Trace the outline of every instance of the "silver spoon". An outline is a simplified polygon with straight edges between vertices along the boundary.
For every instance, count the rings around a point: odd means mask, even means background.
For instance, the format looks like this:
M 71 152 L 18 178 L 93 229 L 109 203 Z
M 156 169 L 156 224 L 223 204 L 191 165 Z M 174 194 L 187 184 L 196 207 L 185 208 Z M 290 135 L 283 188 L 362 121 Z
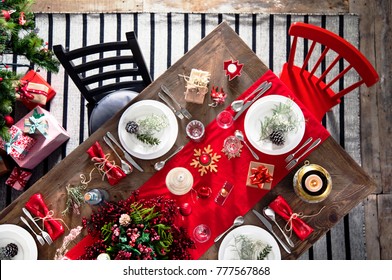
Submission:
M 253 156 L 256 160 L 259 160 L 259 158 L 257 154 L 251 149 L 249 145 L 245 142 L 243 133 L 239 130 L 236 130 L 235 133 L 235 137 L 244 143 L 247 147 Z
M 132 167 L 125 161 L 121 158 L 115 149 L 110 140 L 110 139 L 105 136 L 103 136 L 103 139 L 105 142 L 113 151 L 120 160 L 121 162 L 121 168 L 125 174 L 130 174 L 132 171 Z
M 267 84 L 267 82 L 264 82 L 256 88 L 253 92 L 243 99 L 241 100 L 236 100 L 231 103 L 231 107 L 234 112 L 239 112 L 242 108 L 246 101 L 258 91 L 264 89 L 264 88 Z
M 264 214 L 268 217 L 274 222 L 281 232 L 285 238 L 288 244 L 292 247 L 294 247 L 294 243 L 292 241 L 285 233 L 276 221 L 275 216 L 275 211 L 269 207 L 268 206 L 263 209 Z
M 227 232 L 233 228 L 233 227 L 242 225 L 244 222 L 244 218 L 241 216 L 237 216 L 239 217 L 236 217 L 232 225 L 225 231 L 214 239 L 214 242 L 216 242 L 220 240 Z
M 169 157 L 168 156 L 165 160 L 157 162 L 154 164 L 154 169 L 158 171 L 162 169 L 165 165 L 167 161 L 183 149 L 184 146 L 182 146 L 178 147 Z

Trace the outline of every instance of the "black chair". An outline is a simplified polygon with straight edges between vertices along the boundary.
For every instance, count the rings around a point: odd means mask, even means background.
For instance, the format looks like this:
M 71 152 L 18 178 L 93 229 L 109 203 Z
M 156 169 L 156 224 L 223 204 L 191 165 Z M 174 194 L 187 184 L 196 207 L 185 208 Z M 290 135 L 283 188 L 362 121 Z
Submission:
M 152 82 L 150 74 L 139 46 L 137 38 L 134 32 L 126 32 L 126 41 L 109 42 L 87 46 L 72 50 L 66 51 L 61 44 L 53 46 L 54 52 L 67 73 L 80 91 L 86 100 L 89 120 L 89 133 L 91 134 L 116 113 L 129 103 L 132 99 Z

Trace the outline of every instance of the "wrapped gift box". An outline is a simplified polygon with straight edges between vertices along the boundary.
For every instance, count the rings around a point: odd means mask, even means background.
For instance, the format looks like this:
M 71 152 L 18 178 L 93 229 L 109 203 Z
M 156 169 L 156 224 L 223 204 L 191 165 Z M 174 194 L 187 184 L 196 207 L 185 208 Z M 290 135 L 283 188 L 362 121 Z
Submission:
M 271 190 L 273 171 L 274 173 L 274 165 L 273 165 L 262 163 L 251 161 L 249 166 L 247 179 L 246 186 L 263 189 L 264 190 Z M 265 176 L 265 167 L 268 171 L 269 175 L 271 176 L 269 182 L 263 182 L 264 177 L 265 178 L 270 176 Z M 253 183 L 252 176 L 256 176 L 255 181 L 258 181 L 258 183 Z
M 25 123 L 25 119 L 32 117 L 36 110 L 39 114 L 44 114 L 45 120 L 47 121 L 47 125 L 46 136 L 40 133 L 36 134 L 30 134 L 36 139 L 36 143 L 25 158 L 20 160 L 15 160 L 18 165 L 23 168 L 29 169 L 33 169 L 40 163 L 48 156 L 70 138 L 69 134 L 48 111 L 38 106 L 34 110 L 30 111 L 27 115 L 15 124 L 19 129 L 24 129 Z
M 55 96 L 56 92 L 46 80 L 34 70 L 30 70 L 25 76 L 21 78 L 21 86 L 17 95 L 18 100 L 20 100 L 25 106 L 31 110 L 37 106 L 37 105 L 42 106 L 46 105 L 51 99 Z
M 24 170 L 18 167 L 14 167 L 8 179 L 7 179 L 5 183 L 10 186 L 17 190 L 23 190 L 26 185 L 26 184 L 32 175 L 32 172 L 28 171 L 29 170 Z
M 6 142 L 0 137 L 0 148 L 6 151 L 8 155 L 9 155 L 16 161 L 25 159 L 36 142 L 36 140 L 28 135 L 24 134 L 20 127 L 14 125 L 9 128 L 9 132 L 11 137 L 10 141 Z

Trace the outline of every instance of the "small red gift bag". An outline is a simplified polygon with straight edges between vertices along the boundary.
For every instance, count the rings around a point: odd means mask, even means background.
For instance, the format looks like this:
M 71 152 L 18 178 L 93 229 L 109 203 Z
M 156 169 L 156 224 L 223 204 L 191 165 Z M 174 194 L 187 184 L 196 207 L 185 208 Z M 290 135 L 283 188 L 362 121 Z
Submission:
M 21 78 L 21 84 L 16 95 L 17 99 L 21 101 L 25 106 L 31 110 L 35 108 L 37 105 L 44 106 L 54 97 L 56 93 L 49 83 L 40 75 L 34 70 L 29 70 L 25 76 Z

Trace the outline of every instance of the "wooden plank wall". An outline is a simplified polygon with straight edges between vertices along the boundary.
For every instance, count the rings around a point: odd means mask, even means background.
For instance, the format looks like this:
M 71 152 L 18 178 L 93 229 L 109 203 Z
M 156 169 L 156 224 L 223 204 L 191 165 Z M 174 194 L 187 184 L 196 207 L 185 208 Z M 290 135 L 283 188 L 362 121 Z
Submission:
M 180 0 L 175 1 L 169 0 L 158 1 L 154 0 L 67 0 L 38 0 L 34 5 L 34 12 L 51 13 L 99 13 L 104 12 L 108 13 L 147 12 L 160 12 L 211 13 L 309 13 L 344 13 L 348 11 L 348 0 L 333 0 L 325 1 L 303 0 L 299 1 L 293 0 L 267 1 L 253 0 Z

